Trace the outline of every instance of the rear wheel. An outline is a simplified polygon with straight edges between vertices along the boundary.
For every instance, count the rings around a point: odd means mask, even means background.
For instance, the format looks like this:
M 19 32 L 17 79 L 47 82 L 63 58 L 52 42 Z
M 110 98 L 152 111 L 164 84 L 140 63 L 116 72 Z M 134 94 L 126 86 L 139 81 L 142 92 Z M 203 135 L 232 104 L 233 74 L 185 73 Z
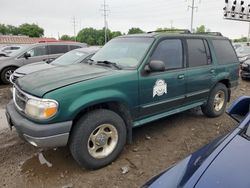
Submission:
M 1 73 L 1 80 L 3 84 L 9 84 L 10 82 L 10 77 L 14 72 L 16 69 L 15 67 L 8 67 L 4 69 Z
M 71 153 L 75 160 L 82 166 L 89 169 L 96 169 L 100 168 L 109 164 L 116 159 L 122 150 L 126 142 L 126 128 L 125 124 L 123 120 L 119 115 L 112 111 L 103 109 L 90 112 L 84 116 L 75 124 L 72 132 L 70 137 L 70 141 L 69 145 Z
M 201 107 L 202 111 L 206 116 L 211 117 L 217 117 L 223 114 L 225 111 L 226 106 L 228 99 L 229 94 L 228 93 L 228 89 L 224 84 L 220 83 L 218 83 L 213 89 L 210 93 L 207 103 Z

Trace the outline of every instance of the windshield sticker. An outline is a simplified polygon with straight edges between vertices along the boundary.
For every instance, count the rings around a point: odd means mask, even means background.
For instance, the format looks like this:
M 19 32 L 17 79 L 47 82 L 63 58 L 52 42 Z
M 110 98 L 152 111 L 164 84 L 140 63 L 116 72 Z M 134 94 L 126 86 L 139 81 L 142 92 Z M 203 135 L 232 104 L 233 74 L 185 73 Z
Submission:
M 157 96 L 161 96 L 165 94 L 167 94 L 167 82 L 166 84 L 164 80 L 157 80 L 154 86 L 153 91 L 153 99 L 157 94 Z

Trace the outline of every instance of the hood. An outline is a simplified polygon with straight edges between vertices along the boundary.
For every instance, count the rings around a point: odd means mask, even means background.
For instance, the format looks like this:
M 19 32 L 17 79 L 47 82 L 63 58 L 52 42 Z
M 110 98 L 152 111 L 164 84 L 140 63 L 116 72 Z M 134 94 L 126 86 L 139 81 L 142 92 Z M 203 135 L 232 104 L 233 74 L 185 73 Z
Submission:
M 5 61 L 8 60 L 13 59 L 13 57 L 10 57 L 0 56 L 0 63 Z
M 15 72 L 19 74 L 25 75 L 38 71 L 54 67 L 54 66 L 45 62 L 37 62 L 39 63 L 34 63 L 23 66 L 17 69 Z
M 19 88 L 26 92 L 36 96 L 41 97 L 48 92 L 59 88 L 79 82 L 96 78 L 111 74 L 114 72 L 112 69 L 106 69 L 105 67 L 85 64 L 74 64 L 76 65 L 60 66 L 56 66 L 52 68 L 32 73 L 23 77 L 18 79 L 16 83 Z
M 250 170 L 250 141 L 246 139 L 239 135 L 237 135 L 222 151 L 204 173 L 201 178 L 198 182 L 195 187 L 197 188 L 224 187 L 250 187 L 249 168 Z

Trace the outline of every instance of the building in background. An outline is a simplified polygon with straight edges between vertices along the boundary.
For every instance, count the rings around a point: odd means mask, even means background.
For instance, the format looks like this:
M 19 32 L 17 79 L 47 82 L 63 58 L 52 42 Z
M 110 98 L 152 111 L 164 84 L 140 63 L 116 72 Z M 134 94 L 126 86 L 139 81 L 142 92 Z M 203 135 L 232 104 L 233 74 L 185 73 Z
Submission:
M 19 36 L 11 35 L 0 35 L 0 47 L 11 45 L 20 45 L 31 44 L 41 42 L 54 42 L 59 41 L 54 38 L 47 38 L 41 37 L 43 38 L 31 38 L 27 36 L 21 36 L 17 35 Z

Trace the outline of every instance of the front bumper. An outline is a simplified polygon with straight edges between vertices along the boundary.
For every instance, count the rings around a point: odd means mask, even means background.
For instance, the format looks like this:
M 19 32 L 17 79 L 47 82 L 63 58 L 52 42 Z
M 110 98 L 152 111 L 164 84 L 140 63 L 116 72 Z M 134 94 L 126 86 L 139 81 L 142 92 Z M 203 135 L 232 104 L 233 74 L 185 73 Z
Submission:
M 250 72 L 242 70 L 241 73 L 241 77 L 246 78 L 250 78 Z
M 16 129 L 20 137 L 24 139 L 24 140 L 37 147 L 56 147 L 63 146 L 67 145 L 69 137 L 69 135 L 72 125 L 72 121 L 50 124 L 41 124 L 35 123 L 29 120 L 20 114 L 19 113 L 16 109 L 14 104 L 12 100 L 7 106 L 6 111 L 6 116 L 10 127 L 14 126 Z

